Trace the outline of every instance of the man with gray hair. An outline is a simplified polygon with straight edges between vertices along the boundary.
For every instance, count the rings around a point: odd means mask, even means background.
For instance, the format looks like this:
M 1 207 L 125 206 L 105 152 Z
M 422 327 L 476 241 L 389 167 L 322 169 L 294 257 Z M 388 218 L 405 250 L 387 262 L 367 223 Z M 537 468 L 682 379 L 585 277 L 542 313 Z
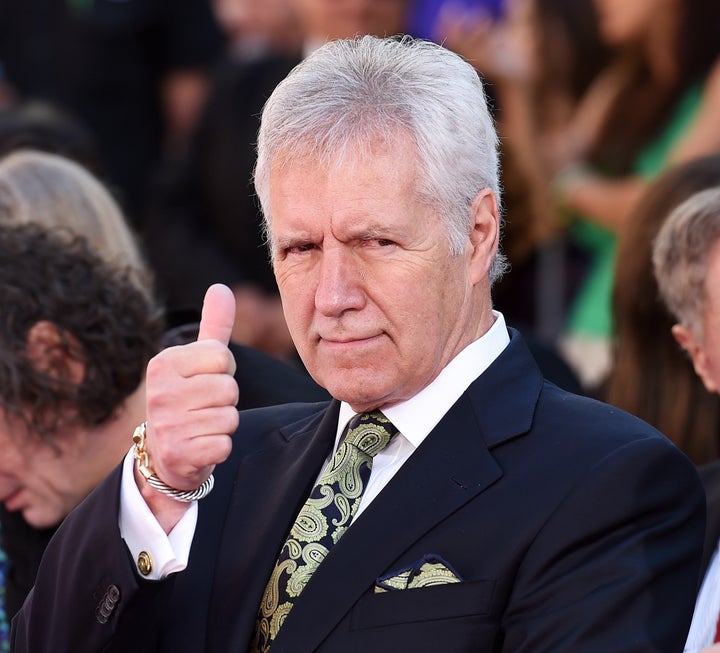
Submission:
M 653 266 L 661 296 L 668 309 L 679 322 L 671 329 L 674 337 L 691 358 L 696 372 L 709 392 L 720 393 L 720 282 L 720 187 L 696 193 L 672 211 L 658 233 L 653 248 Z
M 689 625 L 702 545 L 704 503 L 695 470 L 677 449 L 646 424 L 598 402 L 572 395 L 545 381 L 518 333 L 492 308 L 491 287 L 506 266 L 499 249 L 500 225 L 497 138 L 478 76 L 469 63 L 437 45 L 413 40 L 366 37 L 327 44 L 300 64 L 274 92 L 263 111 L 255 176 L 275 272 L 290 332 L 307 369 L 335 398 L 330 403 L 294 405 L 237 413 L 231 358 L 226 351 L 234 313 L 231 291 L 219 285 L 207 292 L 198 342 L 164 351 L 147 368 L 147 415 L 122 466 L 66 521 L 45 558 L 35 589 L 13 626 L 14 651 L 248 651 L 349 653 L 365 651 L 631 652 L 680 651 Z
M 695 194 L 677 207 L 668 217 L 658 233 L 653 246 L 653 267 L 662 299 L 678 323 L 671 328 L 675 339 L 691 358 L 695 371 L 709 392 L 720 394 L 720 188 L 712 188 Z M 707 529 L 701 570 L 704 577 L 697 600 L 685 652 L 720 653 L 720 559 L 718 542 L 720 538 L 720 461 L 703 466 L 700 470 L 707 497 Z

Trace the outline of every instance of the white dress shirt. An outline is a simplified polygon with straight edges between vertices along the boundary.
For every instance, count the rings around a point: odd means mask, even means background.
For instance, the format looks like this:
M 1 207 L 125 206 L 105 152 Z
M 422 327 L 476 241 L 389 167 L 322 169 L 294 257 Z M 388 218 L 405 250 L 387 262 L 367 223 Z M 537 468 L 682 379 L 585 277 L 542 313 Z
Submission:
M 716 548 L 704 577 L 696 603 L 687 641 L 684 649 L 684 653 L 697 653 L 702 649 L 713 644 L 720 613 L 720 547 L 716 546 Z
M 499 312 L 494 312 L 495 322 L 483 336 L 466 347 L 451 361 L 429 385 L 409 400 L 383 410 L 384 414 L 400 432 L 388 446 L 374 457 L 371 475 L 355 518 L 369 505 L 469 386 L 500 354 L 510 342 L 504 318 Z M 193 503 L 169 535 L 165 534 L 145 503 L 135 482 L 133 472 L 132 450 L 126 457 L 123 472 L 120 505 L 120 531 L 132 556 L 136 561 L 141 551 L 149 553 L 153 562 L 152 572 L 145 578 L 158 580 L 171 573 L 183 570 L 186 566 L 197 520 L 197 501 Z M 342 402 L 340 408 L 334 452 L 347 423 L 355 414 L 348 404 Z

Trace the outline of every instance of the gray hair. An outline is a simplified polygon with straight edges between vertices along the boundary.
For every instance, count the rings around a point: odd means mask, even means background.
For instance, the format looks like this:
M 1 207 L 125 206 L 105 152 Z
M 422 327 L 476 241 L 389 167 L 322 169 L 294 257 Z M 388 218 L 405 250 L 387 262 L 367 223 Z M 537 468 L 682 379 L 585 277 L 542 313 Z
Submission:
M 678 321 L 699 337 L 703 337 L 703 318 L 706 300 L 707 270 L 711 251 L 720 241 L 720 186 L 696 193 L 673 210 L 663 224 L 654 242 L 652 258 L 654 271 L 661 297 L 668 309 Z
M 272 164 L 315 157 L 320 165 L 340 160 L 353 148 L 365 148 L 378 138 L 390 143 L 403 132 L 411 137 L 418 154 L 418 192 L 421 199 L 436 209 L 446 222 L 451 253 L 456 255 L 463 250 L 472 227 L 471 203 L 482 189 L 491 189 L 500 203 L 498 139 L 477 71 L 459 56 L 436 44 L 407 37 L 382 39 L 370 35 L 354 39 L 331 41 L 302 62 L 276 88 L 264 107 L 258 141 L 258 156 L 255 173 L 255 186 L 263 209 L 266 236 L 272 240 L 270 226 L 269 177 Z M 489 273 L 491 283 L 500 278 L 507 267 L 506 257 L 498 251 Z
M 65 231 L 71 240 L 78 235 L 86 238 L 94 252 L 118 271 L 127 272 L 131 281 L 146 298 L 151 299 L 152 274 L 142 255 L 140 244 L 117 203 L 103 184 L 81 165 L 60 155 L 32 150 L 17 150 L 0 159 L 0 224 L 36 224 Z

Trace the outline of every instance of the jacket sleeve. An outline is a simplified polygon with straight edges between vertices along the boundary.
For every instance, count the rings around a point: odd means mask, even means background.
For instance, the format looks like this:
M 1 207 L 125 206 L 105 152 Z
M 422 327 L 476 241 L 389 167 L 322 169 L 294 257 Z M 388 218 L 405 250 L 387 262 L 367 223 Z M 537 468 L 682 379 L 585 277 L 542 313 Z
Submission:
M 148 615 L 144 606 L 157 605 L 172 584 L 172 579 L 159 582 L 141 581 L 137 575 L 118 527 L 118 511 L 121 470 L 119 466 L 65 519 L 46 550 L 40 566 L 35 586 L 11 625 L 11 650 L 17 653 L 53 653 L 128 650 L 138 651 L 153 650 L 152 635 L 147 636 L 147 628 L 133 632 L 133 622 L 143 614 Z

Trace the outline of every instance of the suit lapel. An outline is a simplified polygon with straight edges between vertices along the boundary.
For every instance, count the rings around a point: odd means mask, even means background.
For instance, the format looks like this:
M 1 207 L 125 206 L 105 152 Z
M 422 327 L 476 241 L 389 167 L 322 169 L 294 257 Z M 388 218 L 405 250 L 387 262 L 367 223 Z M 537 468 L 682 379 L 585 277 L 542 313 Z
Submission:
M 486 489 L 502 476 L 502 472 L 488 448 L 526 432 L 530 426 L 542 379 L 531 356 L 516 333 L 501 356 L 463 395 L 333 549 L 313 576 L 287 618 L 273 646 L 273 653 L 312 651 L 321 643 L 356 602 L 404 551 L 440 522 Z
M 267 438 L 269 446 L 243 456 L 236 473 L 216 567 L 208 624 L 208 652 L 245 651 L 253 632 L 257 612 L 266 583 L 288 529 L 314 482 L 317 474 L 334 441 L 339 404 L 335 401 L 328 410 L 278 431 Z M 267 478 L 273 478 L 273 487 L 267 488 Z

